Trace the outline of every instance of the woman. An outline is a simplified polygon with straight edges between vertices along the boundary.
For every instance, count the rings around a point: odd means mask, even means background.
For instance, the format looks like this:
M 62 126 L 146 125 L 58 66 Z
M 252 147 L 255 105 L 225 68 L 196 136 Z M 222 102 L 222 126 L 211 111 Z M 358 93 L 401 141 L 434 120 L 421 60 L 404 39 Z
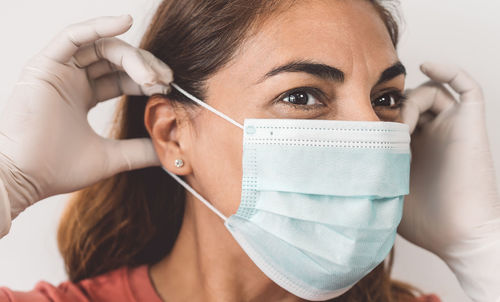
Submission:
M 90 186 L 75 194 L 61 222 L 58 241 L 71 280 L 57 287 L 42 282 L 29 294 L 0 289 L 0 301 L 434 301 L 436 296 L 416 297 L 413 288 L 390 280 L 390 264 L 381 263 L 391 247 L 401 215 L 400 234 L 438 255 L 453 269 L 467 293 L 476 301 L 493 301 L 498 297 L 499 233 L 500 210 L 485 128 L 482 97 L 479 87 L 463 71 L 434 64 L 423 65 L 423 70 L 433 81 L 413 90 L 404 102 L 404 70 L 395 50 L 398 39 L 397 25 L 391 14 L 376 1 L 252 1 L 187 0 L 162 2 L 141 45 L 144 50 L 136 50 L 113 37 L 130 28 L 130 17 L 102 18 L 70 27 L 29 63 L 0 121 L 2 178 L 6 189 L 2 199 L 7 222 L 29 205 L 45 197 Z M 117 113 L 114 137 L 123 141 L 101 139 L 87 126 L 86 113 L 98 102 L 126 93 Z M 333 163 L 314 160 L 332 147 L 348 164 L 337 163 L 344 173 L 330 169 Z M 266 209 L 250 208 L 253 225 L 237 217 L 245 216 L 249 195 L 259 198 L 271 192 L 272 196 L 259 205 Z M 316 185 L 329 183 L 333 175 L 340 186 L 329 186 L 350 194 L 349 199 L 327 196 Z M 269 159 L 258 168 L 274 176 L 263 180 L 261 174 L 253 175 L 251 162 Z M 294 190 L 312 180 L 307 192 L 281 194 L 294 178 Z M 409 149 L 405 132 L 412 132 L 411 184 L 408 180 Z M 447 83 L 461 95 L 461 102 L 456 102 L 440 83 Z M 365 197 L 366 186 L 349 187 L 363 180 L 374 187 Z M 267 188 L 256 193 L 251 184 L 255 181 Z M 308 216 L 310 224 L 296 224 L 300 215 Z M 371 177 L 374 170 L 384 173 L 385 181 Z M 343 135 L 345 145 L 331 147 Z M 400 196 L 407 194 L 410 187 L 403 212 Z M 390 196 L 378 196 L 393 186 Z M 175 85 L 170 70 L 161 62 L 166 62 L 175 74 Z M 370 161 L 381 154 L 380 161 Z

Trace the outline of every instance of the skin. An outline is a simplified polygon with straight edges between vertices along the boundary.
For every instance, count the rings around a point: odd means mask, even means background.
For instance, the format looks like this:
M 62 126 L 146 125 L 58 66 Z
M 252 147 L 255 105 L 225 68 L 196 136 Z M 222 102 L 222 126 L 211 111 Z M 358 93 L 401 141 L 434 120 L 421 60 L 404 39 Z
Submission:
M 399 60 L 387 30 L 378 14 L 369 2 L 363 0 L 341 1 L 318 1 L 301 1 L 292 7 L 269 18 L 246 40 L 230 63 L 213 75 L 206 83 L 207 90 L 205 102 L 242 124 L 245 118 L 281 118 L 380 121 L 400 122 L 400 109 L 387 106 L 373 106 L 372 102 L 387 90 L 403 93 L 405 76 L 401 74 L 382 84 L 376 84 L 382 72 Z M 256 267 L 228 232 L 220 218 L 190 194 L 187 194 L 184 220 L 179 236 L 171 253 L 158 263 L 150 267 L 150 278 L 163 301 L 303 301 L 272 282 Z M 151 136 L 157 153 L 163 166 L 183 178 L 227 217 L 237 212 L 241 192 L 242 130 L 204 109 L 192 106 L 188 107 L 159 96 L 153 96 L 148 102 L 145 115 L 145 124 Z M 294 60 L 308 60 L 332 66 L 345 73 L 345 83 L 340 83 L 301 72 L 286 72 L 258 81 L 273 68 Z M 282 95 L 292 89 L 305 86 L 319 89 L 326 95 L 310 105 L 291 105 Z M 180 168 L 175 167 L 174 159 L 182 159 L 186 165 Z

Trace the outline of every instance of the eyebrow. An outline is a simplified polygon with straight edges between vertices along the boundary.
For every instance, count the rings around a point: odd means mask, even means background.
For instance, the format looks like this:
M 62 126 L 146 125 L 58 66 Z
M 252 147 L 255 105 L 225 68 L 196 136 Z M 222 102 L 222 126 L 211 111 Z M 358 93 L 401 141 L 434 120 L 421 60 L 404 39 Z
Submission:
M 334 67 L 324 64 L 316 63 L 308 61 L 294 61 L 280 66 L 273 69 L 264 75 L 257 83 L 259 83 L 265 80 L 270 77 L 286 72 L 304 72 L 323 79 L 328 80 L 332 80 L 336 82 L 343 83 L 345 79 L 345 74 L 340 70 Z
M 292 61 L 292 62 L 276 67 L 264 75 L 257 83 L 259 83 L 270 77 L 286 72 L 302 72 L 307 73 L 325 80 L 329 80 L 341 83 L 345 82 L 345 73 L 337 68 L 324 64 L 307 61 Z M 395 64 L 383 71 L 376 85 L 386 82 L 402 74 L 406 76 L 406 69 L 402 63 L 398 61 Z
M 392 79 L 400 75 L 406 75 L 407 74 L 405 66 L 400 62 L 398 61 L 393 65 L 385 70 L 381 75 L 375 86 L 376 86 L 385 82 L 387 82 Z

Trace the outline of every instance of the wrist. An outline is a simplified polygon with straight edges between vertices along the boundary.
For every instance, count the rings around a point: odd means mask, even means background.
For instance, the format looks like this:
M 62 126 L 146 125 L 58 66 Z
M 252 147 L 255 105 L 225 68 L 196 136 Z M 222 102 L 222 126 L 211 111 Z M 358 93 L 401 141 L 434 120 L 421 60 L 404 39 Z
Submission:
M 11 226 L 11 219 L 10 202 L 8 198 L 7 192 L 3 182 L 1 178 L 0 179 L 0 238 L 1 238 L 6 235 L 9 231 Z
M 8 157 L 0 153 L 0 178 L 2 181 L 4 186 L 10 209 L 10 216 L 12 220 L 20 214 L 23 211 L 38 200 L 37 190 L 32 179 L 20 171 Z
M 476 302 L 500 302 L 500 234 L 496 233 L 488 238 L 483 238 L 477 241 L 472 241 L 449 249 L 445 256 L 441 256 L 454 273 L 458 280 L 462 288 L 471 299 Z

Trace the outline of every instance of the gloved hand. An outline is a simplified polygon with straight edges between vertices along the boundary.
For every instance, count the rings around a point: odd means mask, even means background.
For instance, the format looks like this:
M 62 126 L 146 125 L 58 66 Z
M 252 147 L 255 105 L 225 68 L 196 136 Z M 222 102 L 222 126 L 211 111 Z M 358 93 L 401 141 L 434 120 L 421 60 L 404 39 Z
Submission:
M 496 183 L 496 178 L 485 125 L 485 107 L 481 88 L 469 75 L 457 67 L 431 63 L 421 65 L 421 70 L 432 80 L 409 92 L 407 100 L 402 112 L 403 121 L 409 125 L 412 132 L 412 154 L 410 188 L 410 193 L 405 199 L 403 219 L 398 231 L 403 237 L 442 258 L 454 272 L 466 293 L 475 301 L 487 302 L 500 301 L 500 199 Z M 448 84 L 461 97 L 459 101 L 441 84 Z
M 118 17 L 102 17 L 69 26 L 61 33 L 40 53 L 30 60 L 24 68 L 20 78 L 0 118 L 0 177 L 5 184 L 9 198 L 12 218 L 27 207 L 37 201 L 52 195 L 71 192 L 88 186 L 122 171 L 160 165 L 150 139 L 115 140 L 99 136 L 90 126 L 87 119 L 88 111 L 98 103 L 123 94 L 134 95 L 150 95 L 156 93 L 167 93 L 173 77 L 171 69 L 147 51 L 136 48 L 114 37 L 127 31 L 132 24 L 132 18 L 127 15 Z

